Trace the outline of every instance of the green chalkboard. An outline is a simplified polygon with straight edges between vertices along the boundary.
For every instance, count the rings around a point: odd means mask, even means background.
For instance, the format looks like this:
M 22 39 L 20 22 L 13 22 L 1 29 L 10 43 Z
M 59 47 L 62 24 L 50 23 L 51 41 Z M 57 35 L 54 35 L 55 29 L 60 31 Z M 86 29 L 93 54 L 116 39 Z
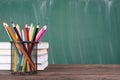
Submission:
M 48 24 L 48 28 L 46 33 L 45 34 L 40 41 L 49 42 L 50 45 L 49 50 L 49 63 L 52 64 L 119 64 L 120 62 L 120 10 L 120 0 L 0 0 L 0 42 L 7 41 L 9 41 L 9 38 L 2 24 L 5 21 L 11 26 L 10 22 L 13 21 L 19 24 L 21 28 L 25 28 L 24 27 L 25 22 L 28 22 L 29 26 L 32 23 L 36 26 L 39 21 L 41 25 L 40 27 L 41 29 L 43 25 Z

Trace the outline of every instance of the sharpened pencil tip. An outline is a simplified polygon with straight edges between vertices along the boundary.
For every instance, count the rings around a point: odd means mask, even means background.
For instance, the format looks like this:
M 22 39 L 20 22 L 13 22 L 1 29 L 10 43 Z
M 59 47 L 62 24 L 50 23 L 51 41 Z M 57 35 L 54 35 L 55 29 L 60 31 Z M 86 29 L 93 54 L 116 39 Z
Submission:
M 39 28 L 40 24 L 39 22 L 38 25 L 37 24 L 36 28 Z
M 47 29 L 47 25 L 45 25 L 44 27 L 45 31 Z
M 33 26 L 33 22 L 30 26 L 32 27 Z
M 25 22 L 25 27 L 28 28 L 28 24 L 26 23 Z
M 11 22 L 13 27 L 15 27 L 15 25 L 13 21 Z
M 6 23 L 4 21 L 3 23 L 4 27 Z
M 7 25 L 6 22 L 3 22 L 3 24 L 6 28 Z

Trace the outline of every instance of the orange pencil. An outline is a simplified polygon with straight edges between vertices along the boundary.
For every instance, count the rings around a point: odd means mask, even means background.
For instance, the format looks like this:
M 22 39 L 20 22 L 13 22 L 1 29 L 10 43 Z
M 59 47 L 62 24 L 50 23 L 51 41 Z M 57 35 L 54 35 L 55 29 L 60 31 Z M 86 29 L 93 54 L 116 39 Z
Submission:
M 29 56 L 27 54 L 22 45 L 23 44 L 18 44 L 20 49 L 23 53 L 27 60 L 34 70 L 35 72 L 37 69 L 33 63 L 33 62 Z M 5 21 L 3 24 L 6 28 L 11 36 L 15 42 L 16 42 L 20 41 L 16 39 L 18 38 L 16 38 L 15 35 L 12 30 L 7 24 Z

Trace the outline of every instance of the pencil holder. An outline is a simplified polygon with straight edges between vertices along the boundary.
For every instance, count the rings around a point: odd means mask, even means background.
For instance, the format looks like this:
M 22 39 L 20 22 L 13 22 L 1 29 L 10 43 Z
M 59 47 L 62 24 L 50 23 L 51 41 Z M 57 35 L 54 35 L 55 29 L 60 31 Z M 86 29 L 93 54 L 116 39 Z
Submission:
M 28 42 L 24 41 L 26 42 L 22 41 L 24 42 L 18 42 L 20 41 L 16 42 L 11 41 L 11 73 L 14 74 L 19 74 L 17 75 L 21 74 L 19 75 L 26 74 L 35 74 L 37 71 L 37 42 Z

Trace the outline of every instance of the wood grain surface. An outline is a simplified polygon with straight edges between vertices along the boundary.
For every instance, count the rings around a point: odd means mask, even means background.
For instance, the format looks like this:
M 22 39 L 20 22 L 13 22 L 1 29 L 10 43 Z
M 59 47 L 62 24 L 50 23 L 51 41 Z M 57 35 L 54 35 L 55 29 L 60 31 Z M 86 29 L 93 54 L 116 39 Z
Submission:
M 102 64 L 70 64 L 66 65 L 68 64 L 65 65 L 61 64 L 62 65 L 58 64 L 60 65 L 56 64 L 51 64 L 43 71 L 38 71 L 37 74 L 29 75 L 12 75 L 10 71 L 0 71 L 0 80 L 120 80 L 120 65 L 116 64 L 112 65 L 114 64 L 104 64 L 106 65 Z

